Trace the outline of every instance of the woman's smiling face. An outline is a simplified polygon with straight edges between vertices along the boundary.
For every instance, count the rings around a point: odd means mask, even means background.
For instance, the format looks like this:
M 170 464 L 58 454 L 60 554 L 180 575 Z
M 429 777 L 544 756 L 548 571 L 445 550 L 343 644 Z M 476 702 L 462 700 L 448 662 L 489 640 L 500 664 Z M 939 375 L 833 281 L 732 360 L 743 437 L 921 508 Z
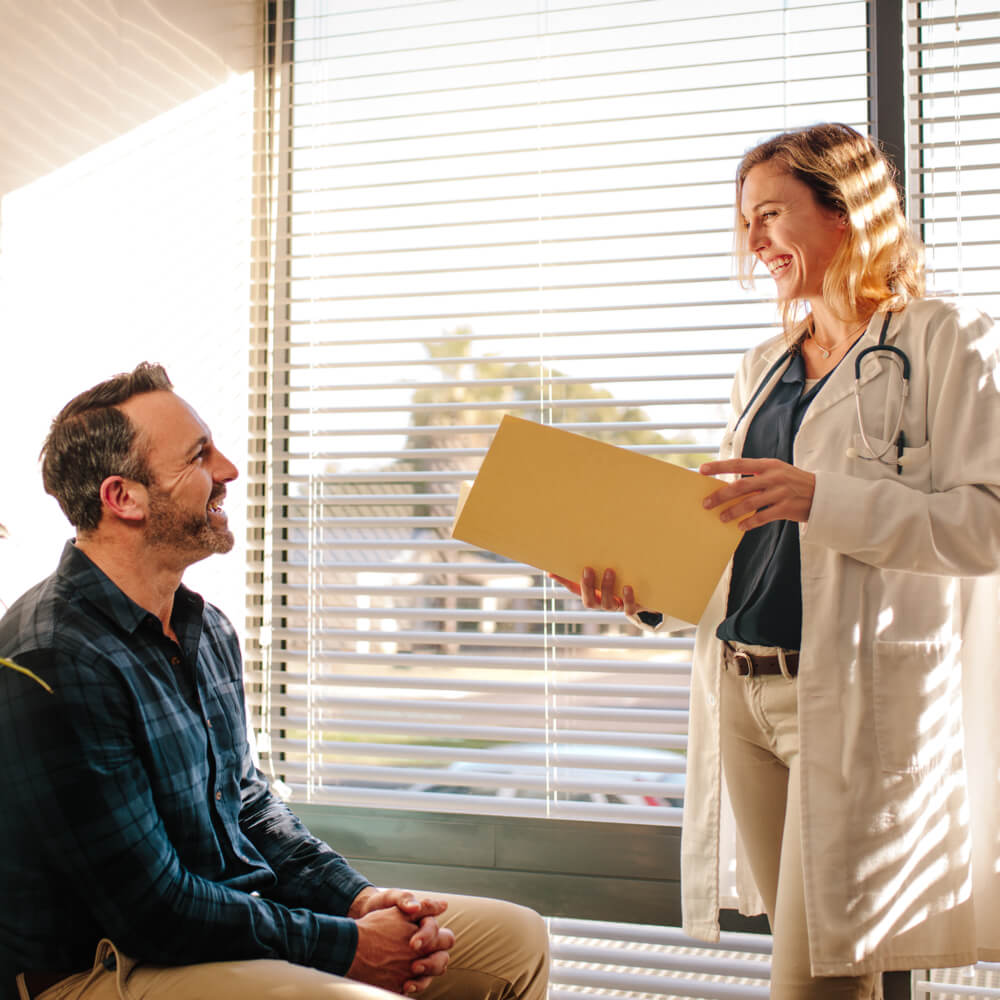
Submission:
M 748 248 L 764 265 L 775 280 L 779 299 L 821 300 L 824 275 L 845 236 L 847 223 L 844 217 L 818 203 L 810 187 L 787 171 L 779 161 L 769 160 L 750 169 L 743 183 L 740 204 L 742 218 L 747 230 Z

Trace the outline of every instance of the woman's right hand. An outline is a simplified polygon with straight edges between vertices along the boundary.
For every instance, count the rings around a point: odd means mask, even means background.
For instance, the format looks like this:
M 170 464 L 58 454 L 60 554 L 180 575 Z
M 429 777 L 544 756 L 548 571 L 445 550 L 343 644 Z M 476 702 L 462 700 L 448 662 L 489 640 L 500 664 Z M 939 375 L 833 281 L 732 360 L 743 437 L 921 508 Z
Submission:
M 597 575 L 593 567 L 584 567 L 579 584 L 554 574 L 548 574 L 553 579 L 581 598 L 584 605 L 587 609 L 623 610 L 626 615 L 633 616 L 643 609 L 636 601 L 632 587 L 627 585 L 622 586 L 622 598 L 615 595 L 616 575 L 613 569 L 606 569 L 602 575 L 600 588 L 597 587 Z

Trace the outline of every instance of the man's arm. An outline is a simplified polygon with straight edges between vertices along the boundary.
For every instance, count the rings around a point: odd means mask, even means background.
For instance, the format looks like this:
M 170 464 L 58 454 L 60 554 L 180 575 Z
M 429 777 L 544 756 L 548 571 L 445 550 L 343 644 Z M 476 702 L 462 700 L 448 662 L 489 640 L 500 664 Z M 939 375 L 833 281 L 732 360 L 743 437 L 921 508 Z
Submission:
M 266 892 L 269 897 L 288 906 L 306 907 L 319 913 L 346 916 L 354 898 L 371 883 L 351 867 L 345 859 L 330 846 L 313 836 L 297 816 L 274 794 L 250 758 L 249 748 L 245 748 L 242 762 L 240 828 L 270 865 L 277 878 L 277 884 Z
M 124 950 L 150 961 L 178 964 L 227 959 L 278 958 L 345 975 L 355 957 L 358 925 L 351 919 L 294 908 L 197 875 L 183 865 L 165 829 L 131 730 L 133 722 L 125 694 L 111 673 L 93 665 L 55 663 L 67 654 L 40 651 L 17 656 L 19 663 L 58 681 L 51 695 L 25 677 L 9 678 L 0 734 L 0 761 L 4 762 L 6 807 L 17 810 L 31 827 L 40 860 L 68 892 L 87 900 L 102 931 Z M 192 790 L 192 794 L 211 794 L 209 789 Z
M 433 977 L 447 970 L 449 951 L 455 941 L 452 931 L 438 927 L 436 919 L 446 908 L 445 902 L 398 889 L 377 889 L 365 880 L 331 847 L 313 836 L 284 803 L 274 796 L 246 752 L 242 784 L 243 806 L 240 818 L 241 827 L 275 872 L 279 881 L 267 894 L 291 905 L 304 905 L 319 912 L 345 914 L 358 922 L 358 943 L 348 976 L 396 992 L 412 993 L 427 988 Z

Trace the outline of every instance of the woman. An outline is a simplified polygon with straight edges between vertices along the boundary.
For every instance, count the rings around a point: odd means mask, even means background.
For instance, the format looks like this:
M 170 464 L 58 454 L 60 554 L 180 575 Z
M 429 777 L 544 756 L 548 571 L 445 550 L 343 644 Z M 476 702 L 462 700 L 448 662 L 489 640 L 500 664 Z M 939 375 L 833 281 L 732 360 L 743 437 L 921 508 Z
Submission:
M 962 652 L 961 579 L 1000 571 L 1000 362 L 997 333 L 986 316 L 946 301 L 924 299 L 918 253 L 907 233 L 890 168 L 874 143 L 844 125 L 822 125 L 779 135 L 747 153 L 738 169 L 736 250 L 747 277 L 758 260 L 774 277 L 786 333 L 749 352 L 734 383 L 731 416 L 718 460 L 704 464 L 701 473 L 731 479 L 704 502 L 725 521 L 737 519 L 745 534 L 698 627 L 691 690 L 689 762 L 682 849 L 684 928 L 693 936 L 717 939 L 719 905 L 768 913 L 773 931 L 772 997 L 783 998 L 872 996 L 880 970 L 946 966 L 1000 958 L 997 816 L 975 795 L 970 816 L 961 689 L 972 671 Z M 641 607 L 628 585 L 617 598 L 614 572 L 585 570 L 580 585 L 569 584 L 590 608 L 622 608 L 642 628 L 671 627 Z M 987 767 L 984 782 L 995 794 L 998 771 Z

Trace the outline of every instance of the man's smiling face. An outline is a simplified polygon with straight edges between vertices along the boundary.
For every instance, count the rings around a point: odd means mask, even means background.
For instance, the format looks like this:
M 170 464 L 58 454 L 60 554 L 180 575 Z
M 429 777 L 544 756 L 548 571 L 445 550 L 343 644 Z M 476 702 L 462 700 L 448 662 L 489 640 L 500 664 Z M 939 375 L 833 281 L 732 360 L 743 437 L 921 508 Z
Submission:
M 148 503 L 145 540 L 152 546 L 168 550 L 187 566 L 213 553 L 229 552 L 235 540 L 222 507 L 227 483 L 237 478 L 237 469 L 213 444 L 209 429 L 188 404 L 171 391 L 156 391 L 135 396 L 121 405 L 121 409 L 133 423 L 138 433 L 137 447 L 145 447 L 152 483 L 147 489 Z

